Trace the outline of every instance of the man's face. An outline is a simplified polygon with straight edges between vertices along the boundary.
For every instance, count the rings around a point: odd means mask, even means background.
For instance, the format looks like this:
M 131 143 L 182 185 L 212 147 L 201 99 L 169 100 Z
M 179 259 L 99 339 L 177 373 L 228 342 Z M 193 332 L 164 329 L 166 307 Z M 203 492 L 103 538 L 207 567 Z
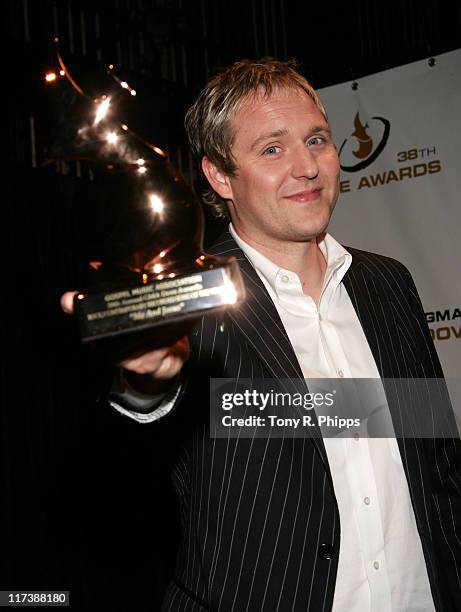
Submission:
M 326 229 L 339 193 L 339 160 L 327 121 L 310 97 L 300 89 L 275 90 L 270 97 L 258 96 L 247 101 L 238 111 L 232 122 L 234 134 L 232 152 L 237 168 L 235 176 L 226 176 L 227 197 L 232 221 L 238 233 L 252 244 L 258 244 L 281 251 L 293 242 L 304 242 L 315 238 Z

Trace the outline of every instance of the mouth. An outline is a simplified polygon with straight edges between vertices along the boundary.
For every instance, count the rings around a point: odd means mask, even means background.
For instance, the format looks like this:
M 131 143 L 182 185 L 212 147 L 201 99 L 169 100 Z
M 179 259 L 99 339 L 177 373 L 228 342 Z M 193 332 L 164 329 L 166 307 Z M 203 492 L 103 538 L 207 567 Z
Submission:
M 301 191 L 284 197 L 294 202 L 307 202 L 314 201 L 319 199 L 322 188 L 320 187 L 314 189 Z

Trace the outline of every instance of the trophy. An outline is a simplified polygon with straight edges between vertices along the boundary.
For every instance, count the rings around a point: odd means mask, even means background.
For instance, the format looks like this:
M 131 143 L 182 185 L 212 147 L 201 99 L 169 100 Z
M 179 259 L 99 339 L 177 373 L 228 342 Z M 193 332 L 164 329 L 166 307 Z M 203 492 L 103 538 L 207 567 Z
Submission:
M 201 315 L 234 306 L 245 296 L 239 269 L 235 259 L 208 255 L 202 250 L 204 219 L 201 204 L 162 150 L 150 143 L 130 128 L 122 116 L 124 99 L 136 97 L 136 91 L 116 75 L 112 65 L 107 68 L 105 89 L 90 96 L 74 79 L 65 65 L 57 45 L 58 71 L 47 73 L 46 80 L 50 85 L 59 81 L 66 87 L 66 122 L 47 161 L 78 162 L 81 173 L 83 167 L 91 181 L 77 180 L 77 187 L 87 185 L 80 197 L 94 200 L 95 213 L 107 228 L 88 259 L 90 279 L 86 288 L 75 295 L 74 304 L 79 323 L 81 340 L 92 345 L 113 359 L 119 359 L 157 347 L 170 345 L 188 332 Z

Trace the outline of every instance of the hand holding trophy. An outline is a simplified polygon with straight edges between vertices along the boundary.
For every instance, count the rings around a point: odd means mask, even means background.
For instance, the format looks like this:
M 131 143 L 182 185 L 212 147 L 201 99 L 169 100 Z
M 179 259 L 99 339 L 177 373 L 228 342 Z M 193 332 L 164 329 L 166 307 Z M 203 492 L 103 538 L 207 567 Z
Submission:
M 66 134 L 51 151 L 48 161 L 77 161 L 86 168 L 91 179 L 90 190 L 98 216 L 107 222 L 107 229 L 87 261 L 92 276 L 84 290 L 74 293 L 71 306 L 71 293 L 64 294 L 62 302 L 63 310 L 75 312 L 79 322 L 81 341 L 92 345 L 115 362 L 129 364 L 141 375 L 149 362 L 148 358 L 139 366 L 139 360 L 146 355 L 151 355 L 159 372 L 172 370 L 164 365 L 167 347 L 181 346 L 179 362 L 188 353 L 183 339 L 199 317 L 206 313 L 233 306 L 243 298 L 243 286 L 238 265 L 233 259 L 207 255 L 202 249 L 204 219 L 201 204 L 162 150 L 148 142 L 132 130 L 119 115 L 123 96 L 136 96 L 136 91 L 116 76 L 111 65 L 108 70 L 106 89 L 93 95 L 85 93 L 67 69 L 58 50 L 57 54 L 61 75 L 57 88 L 66 88 L 67 103 L 71 97 L 72 118 L 66 125 Z

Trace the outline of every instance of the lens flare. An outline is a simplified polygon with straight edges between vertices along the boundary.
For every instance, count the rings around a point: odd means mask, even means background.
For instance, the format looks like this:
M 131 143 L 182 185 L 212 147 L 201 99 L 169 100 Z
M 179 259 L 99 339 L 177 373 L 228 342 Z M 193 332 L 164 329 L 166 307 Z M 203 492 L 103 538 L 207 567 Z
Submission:
M 95 117 L 94 124 L 95 125 L 99 124 L 102 119 L 107 115 L 109 107 L 110 107 L 110 97 L 103 97 L 102 101 L 99 103 L 97 108 Z
M 114 132 L 110 132 L 106 134 L 106 139 L 109 144 L 114 144 L 118 141 L 118 137 L 116 133 Z
M 154 213 L 160 214 L 163 210 L 164 208 L 164 204 L 162 200 L 158 195 L 154 194 L 150 194 L 149 197 L 151 207 Z

